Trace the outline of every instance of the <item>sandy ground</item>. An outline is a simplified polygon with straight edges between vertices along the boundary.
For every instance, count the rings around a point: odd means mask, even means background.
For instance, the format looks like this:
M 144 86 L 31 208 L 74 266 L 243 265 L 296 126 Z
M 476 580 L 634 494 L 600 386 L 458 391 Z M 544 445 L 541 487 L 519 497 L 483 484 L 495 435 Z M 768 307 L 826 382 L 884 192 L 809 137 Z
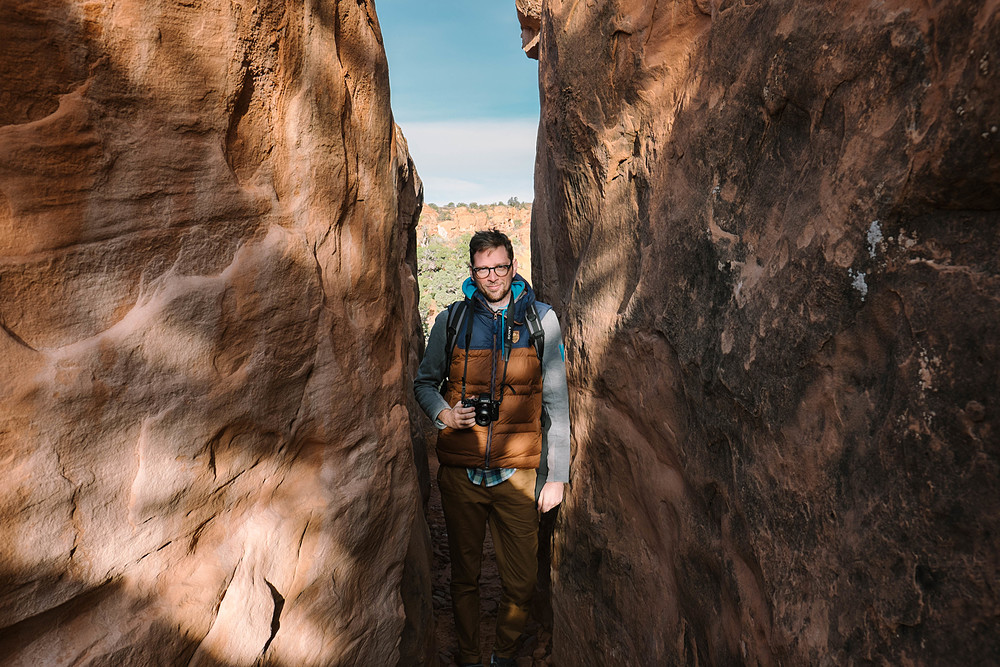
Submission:
M 456 664 L 457 651 L 449 588 L 450 570 L 446 529 L 441 507 L 440 493 L 436 483 L 438 464 L 433 451 L 428 457 L 431 476 L 431 492 L 428 504 L 427 515 L 433 549 L 433 600 L 436 640 L 440 665 L 450 667 Z M 495 632 L 496 615 L 501 591 L 500 579 L 497 571 L 492 540 L 487 530 L 482 571 L 480 582 L 482 607 L 481 624 L 482 658 L 488 662 L 491 653 Z M 551 628 L 545 628 L 536 618 L 530 618 L 517 654 L 519 667 L 539 667 L 551 665 Z M 540 611 L 534 615 L 541 617 L 545 615 L 545 592 L 540 591 L 535 605 Z

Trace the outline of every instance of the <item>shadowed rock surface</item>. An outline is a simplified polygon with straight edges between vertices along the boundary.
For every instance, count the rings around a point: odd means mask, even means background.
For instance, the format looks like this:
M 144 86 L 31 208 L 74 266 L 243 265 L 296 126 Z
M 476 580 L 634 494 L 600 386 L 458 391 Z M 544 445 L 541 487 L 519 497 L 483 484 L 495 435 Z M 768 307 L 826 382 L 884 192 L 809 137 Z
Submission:
M 533 222 L 533 273 L 541 298 L 557 306 L 566 329 L 575 437 L 572 489 L 561 511 L 553 559 L 554 659 L 559 665 L 856 664 L 966 665 L 1000 662 L 998 341 L 1000 337 L 1000 51 L 1000 13 L 995 2 L 872 3 L 544 1 L 541 8 L 539 57 L 542 109 Z
M 419 351 L 414 244 L 422 190 L 390 112 L 386 63 L 373 2 L 116 1 L 14 0 L 0 4 L 0 445 L 5 480 L 0 491 L 0 663 L 30 665 L 240 665 L 419 664 L 433 656 L 428 545 L 411 445 L 409 377 Z

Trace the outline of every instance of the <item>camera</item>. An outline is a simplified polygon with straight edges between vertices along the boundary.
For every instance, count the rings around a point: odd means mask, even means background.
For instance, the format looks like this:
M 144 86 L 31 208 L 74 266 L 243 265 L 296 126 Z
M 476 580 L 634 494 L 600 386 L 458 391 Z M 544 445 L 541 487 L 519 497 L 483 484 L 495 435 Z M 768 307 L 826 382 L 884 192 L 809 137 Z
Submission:
M 467 398 L 462 401 L 463 407 L 475 407 L 475 423 L 480 426 L 487 427 L 490 423 L 499 419 L 500 402 L 492 399 L 491 394 L 484 393 L 475 398 Z

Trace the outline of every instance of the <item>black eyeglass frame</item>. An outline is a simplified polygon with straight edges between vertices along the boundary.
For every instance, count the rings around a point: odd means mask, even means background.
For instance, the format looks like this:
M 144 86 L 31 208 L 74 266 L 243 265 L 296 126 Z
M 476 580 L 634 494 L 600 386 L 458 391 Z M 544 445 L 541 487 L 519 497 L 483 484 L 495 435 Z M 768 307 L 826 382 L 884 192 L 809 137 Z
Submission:
M 471 271 L 476 278 L 483 279 L 487 278 L 492 270 L 498 278 L 505 277 L 512 267 L 512 263 L 511 263 L 488 267 L 474 267 L 470 266 Z

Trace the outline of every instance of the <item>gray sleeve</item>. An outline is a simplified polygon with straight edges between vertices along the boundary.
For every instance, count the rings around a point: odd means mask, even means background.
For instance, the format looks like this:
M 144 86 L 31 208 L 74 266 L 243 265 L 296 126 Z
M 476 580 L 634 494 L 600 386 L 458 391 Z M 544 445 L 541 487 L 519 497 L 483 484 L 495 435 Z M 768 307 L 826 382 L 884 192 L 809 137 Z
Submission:
M 549 309 L 542 318 L 542 326 L 544 333 L 544 346 L 542 362 L 543 391 L 542 400 L 548 420 L 548 427 L 543 429 L 543 452 L 542 469 L 538 473 L 547 481 L 569 482 L 570 460 L 570 425 L 568 401 L 568 392 L 564 356 L 564 350 L 560 326 L 554 310 Z
M 447 321 L 448 311 L 445 310 L 438 314 L 432 327 L 426 347 L 414 381 L 414 393 L 419 404 L 428 417 L 441 429 L 445 428 L 445 424 L 437 419 L 437 415 L 450 407 L 443 397 L 439 392 L 441 382 L 447 373 L 447 356 L 445 351 L 447 332 Z

